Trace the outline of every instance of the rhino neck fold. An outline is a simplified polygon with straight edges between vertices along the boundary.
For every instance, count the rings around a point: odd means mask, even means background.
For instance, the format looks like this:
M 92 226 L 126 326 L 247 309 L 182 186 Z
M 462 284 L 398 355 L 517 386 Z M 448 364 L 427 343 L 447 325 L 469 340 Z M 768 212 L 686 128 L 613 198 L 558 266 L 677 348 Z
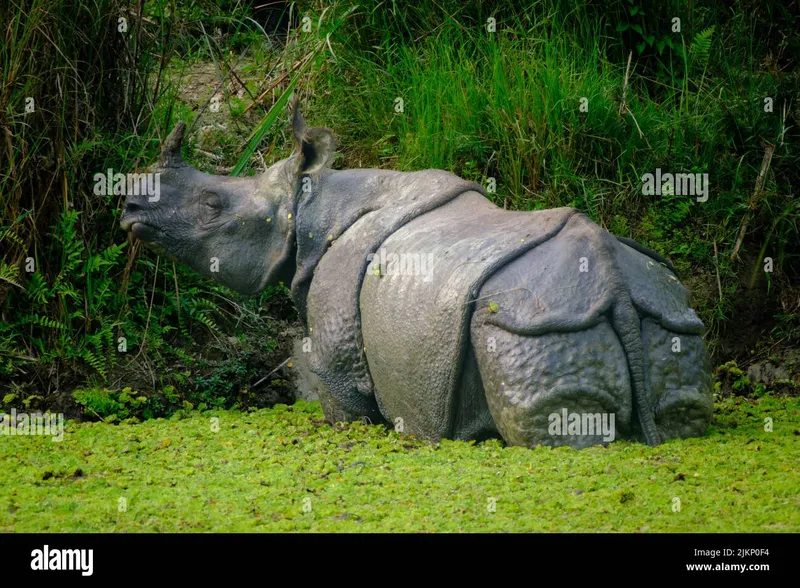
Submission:
M 298 206 L 301 196 L 301 189 L 299 185 L 293 197 L 288 204 L 288 213 L 286 209 L 282 210 L 280 214 L 288 216 L 289 222 L 289 227 L 287 232 L 283 239 L 283 246 L 279 256 L 273 263 L 273 268 L 267 283 L 272 284 L 282 282 L 286 284 L 292 283 L 297 272 L 297 238 Z
M 369 206 L 369 195 L 354 192 L 341 193 L 342 187 L 346 185 L 347 178 L 339 178 L 340 173 L 345 175 L 362 170 L 353 170 L 346 172 L 330 171 L 313 180 L 310 194 L 304 194 L 299 188 L 295 199 L 296 221 L 294 234 L 295 240 L 295 271 L 291 285 L 291 296 L 302 322 L 306 324 L 306 299 L 314 272 L 323 255 L 337 238 L 363 215 L 374 209 Z
M 402 217 L 402 224 L 431 209 L 448 201 L 464 190 L 474 190 L 483 193 L 481 185 L 466 181 L 451 173 L 439 170 L 428 170 L 417 172 L 401 172 L 388 170 L 354 169 L 355 170 L 328 171 L 312 182 L 311 193 L 305 194 L 299 191 L 296 200 L 296 270 L 291 286 L 292 299 L 304 324 L 307 320 L 306 300 L 316 267 L 329 248 L 337 239 L 363 216 L 378 211 L 382 214 Z

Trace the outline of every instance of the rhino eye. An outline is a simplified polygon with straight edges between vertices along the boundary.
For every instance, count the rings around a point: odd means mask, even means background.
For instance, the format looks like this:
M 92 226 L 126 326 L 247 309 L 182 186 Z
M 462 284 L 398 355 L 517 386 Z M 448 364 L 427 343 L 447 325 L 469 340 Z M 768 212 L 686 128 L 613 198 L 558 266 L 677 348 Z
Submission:
M 213 209 L 217 209 L 221 208 L 221 201 L 218 195 L 209 195 L 204 198 L 203 204 L 207 207 Z

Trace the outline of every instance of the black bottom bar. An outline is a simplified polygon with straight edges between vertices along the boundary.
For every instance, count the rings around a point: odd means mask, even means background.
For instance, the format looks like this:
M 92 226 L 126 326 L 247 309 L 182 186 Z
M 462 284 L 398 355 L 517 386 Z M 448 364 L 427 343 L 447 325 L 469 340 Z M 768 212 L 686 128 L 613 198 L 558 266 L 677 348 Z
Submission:
M 78 582 L 129 578 L 199 580 L 214 578 L 263 577 L 267 581 L 271 574 L 293 574 L 298 581 L 326 580 L 330 575 L 366 579 L 374 575 L 405 577 L 407 582 L 421 581 L 422 570 L 440 570 L 452 579 L 463 573 L 473 574 L 480 567 L 494 578 L 507 572 L 517 577 L 563 579 L 566 586 L 576 580 L 644 577 L 656 579 L 676 577 L 729 578 L 736 576 L 754 580 L 796 577 L 799 563 L 791 547 L 797 545 L 798 534 L 666 534 L 662 535 L 534 534 L 405 534 L 401 535 L 263 534 L 135 534 L 0 534 L 0 550 L 4 581 L 20 576 L 57 580 L 73 577 Z

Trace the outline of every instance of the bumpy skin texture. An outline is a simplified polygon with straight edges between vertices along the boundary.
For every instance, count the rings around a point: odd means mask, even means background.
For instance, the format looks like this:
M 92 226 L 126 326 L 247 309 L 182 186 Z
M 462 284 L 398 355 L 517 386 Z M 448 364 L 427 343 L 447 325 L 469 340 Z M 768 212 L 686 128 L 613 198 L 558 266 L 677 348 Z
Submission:
M 366 274 L 361 288 L 360 307 L 366 353 L 376 390 L 376 398 L 383 414 L 392 421 L 402 418 L 405 431 L 433 440 L 445 437 L 466 438 L 464 432 L 456 428 L 456 407 L 463 362 L 469 342 L 469 321 L 480 283 L 495 272 L 500 271 L 511 260 L 557 233 L 574 212 L 571 208 L 539 212 L 539 222 L 531 223 L 530 213 L 505 211 L 493 205 L 476 191 L 467 192 L 445 205 L 415 219 L 389 237 L 383 244 L 387 257 L 392 254 L 409 256 L 412 260 L 428 254 L 433 261 L 432 270 L 426 275 L 406 275 L 386 270 L 387 275 Z M 405 391 L 402 395 L 390 393 L 392 386 L 401 381 Z M 472 423 L 462 422 L 460 427 L 473 428 Z M 479 354 L 477 366 L 482 367 Z
M 308 364 L 326 386 L 319 394 L 326 417 L 332 421 L 365 418 L 429 440 L 502 438 L 512 445 L 563 444 L 579 447 L 630 438 L 654 445 L 672 438 L 702 435 L 711 421 L 711 370 L 702 337 L 703 325 L 688 305 L 688 296 L 666 260 L 628 240 L 615 238 L 571 207 L 531 212 L 506 212 L 487 200 L 480 187 L 439 169 L 405 173 L 380 170 L 329 171 L 334 148 L 332 134 L 324 128 L 308 129 L 295 109 L 296 153 L 255 178 L 228 178 L 204 175 L 185 165 L 180 157 L 181 125 L 166 141 L 155 171 L 162 174 L 163 197 L 156 203 L 129 196 L 121 225 L 144 240 L 235 289 L 250 295 L 279 280 L 288 284 L 312 345 Z M 211 257 L 217 259 L 219 271 L 208 270 Z
M 317 191 L 300 208 L 299 215 L 304 225 L 302 235 L 330 235 L 330 247 L 315 266 L 307 296 L 303 296 L 298 276 L 293 283 L 293 291 L 298 307 L 307 306 L 306 318 L 312 338 L 312 348 L 308 365 L 329 387 L 332 395 L 341 403 L 375 422 L 386 416 L 377 403 L 361 336 L 359 295 L 363 278 L 369 266 L 368 256 L 379 248 L 384 241 L 412 219 L 426 216 L 428 212 L 458 196 L 466 190 L 481 188 L 444 172 L 434 170 L 412 173 L 371 171 L 369 179 L 365 181 L 364 170 L 332 172 L 321 178 Z M 327 202 L 331 194 L 340 194 L 355 204 L 371 203 L 368 208 L 358 207 L 355 214 L 351 212 L 352 206 L 331 207 Z M 336 218 L 352 219 L 359 215 L 344 233 L 337 229 L 347 224 Z M 310 213 L 315 208 L 327 211 L 321 217 Z M 300 250 L 305 239 L 298 240 Z
M 482 295 L 491 295 L 497 306 L 496 313 L 486 313 L 487 305 L 479 302 L 471 328 L 490 406 L 502 433 L 511 442 L 527 445 L 545 441 L 549 431 L 547 416 L 566 406 L 569 412 L 615 414 L 616 438 L 633 438 L 656 444 L 669 438 L 702 435 L 711 418 L 711 387 L 709 363 L 700 333 L 704 327 L 687 305 L 687 293 L 669 269 L 617 240 L 582 215 L 576 213 L 558 235 L 494 275 L 482 288 Z M 578 439 L 568 435 L 552 439 L 552 444 L 590 445 L 598 441 L 587 434 Z M 498 352 L 487 351 L 490 337 L 495 339 Z

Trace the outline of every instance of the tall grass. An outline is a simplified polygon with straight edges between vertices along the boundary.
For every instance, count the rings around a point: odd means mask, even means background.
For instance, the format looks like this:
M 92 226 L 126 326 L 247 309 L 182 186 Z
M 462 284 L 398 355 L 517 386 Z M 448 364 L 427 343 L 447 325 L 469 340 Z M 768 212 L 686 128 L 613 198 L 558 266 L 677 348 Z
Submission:
M 259 304 L 274 294 L 274 289 L 251 303 L 236 300 L 229 292 L 129 242 L 117 225 L 123 196 L 95 195 L 93 175 L 110 169 L 127 174 L 148 165 L 179 113 L 175 101 L 181 78 L 171 66 L 174 55 L 181 66 L 191 57 L 219 55 L 197 31 L 225 26 L 231 40 L 264 38 L 257 25 L 245 30 L 243 9 L 232 5 L 224 16 L 210 3 L 181 13 L 174 2 L 126 2 L 119 0 L 13 0 L 0 6 L 0 347 L 0 407 L 72 405 L 66 394 L 89 381 L 126 383 L 154 393 L 181 384 L 181 395 L 164 394 L 148 399 L 148 414 L 158 414 L 185 401 L 227 405 L 246 400 L 235 387 L 251 379 L 243 364 L 271 352 L 278 326 L 266 328 Z M 263 339 L 255 350 L 239 346 L 228 354 L 237 366 L 213 359 L 204 344 L 210 339 L 225 348 L 234 323 L 260 329 Z
M 775 0 L 736 0 L 729 9 L 713 1 L 644 3 L 640 0 L 535 0 L 530 2 L 438 0 L 304 1 L 257 9 L 239 0 L 182 4 L 172 1 L 11 0 L 0 7 L 0 270 L 0 400 L 41 395 L 91 378 L 103 383 L 140 368 L 150 388 L 214 389 L 217 400 L 247 393 L 247 371 L 229 339 L 244 320 L 253 331 L 270 326 L 261 303 L 280 305 L 282 318 L 291 315 L 274 290 L 249 303 L 128 241 L 116 228 L 121 197 L 96 196 L 92 190 L 92 174 L 109 168 L 126 173 L 147 165 L 176 119 L 201 127 L 208 108 L 181 102 L 179 89 L 199 60 L 214 62 L 219 86 L 243 76 L 243 97 L 224 96 L 231 107 L 231 132 L 215 155 L 220 170 L 247 173 L 287 153 L 290 143 L 281 106 L 293 90 L 303 95 L 308 122 L 332 127 L 340 137 L 339 167 L 442 168 L 497 189 L 490 195 L 500 207 L 526 210 L 575 205 L 615 234 L 631 237 L 671 258 L 695 295 L 695 305 L 711 330 L 708 339 L 716 358 L 738 357 L 768 330 L 779 341 L 800 339 L 799 208 L 796 190 L 800 167 L 800 69 L 800 7 Z M 645 196 L 641 189 L 642 175 L 655 170 L 708 173 L 712 189 L 707 203 L 683 196 Z M 211 341 L 234 359 L 211 372 L 200 374 L 202 342 Z M 768 145 L 775 149 L 760 193 L 753 192 Z M 186 158 L 214 172 L 195 152 L 190 139 Z M 275 354 L 274 333 L 266 333 L 264 353 Z M 134 351 L 128 357 L 117 352 L 122 335 Z M 775 260 L 772 274 L 762 271 L 765 256 Z M 773 100 L 773 112 L 765 112 L 766 97 Z M 31 97 L 36 110 L 24 111 Z
M 0 224 L 0 274 L 5 282 L 2 297 L 4 319 L 0 331 L 0 373 L 12 373 L 16 360 L 82 359 L 104 374 L 102 347 L 111 343 L 113 318 L 104 313 L 118 289 L 104 271 L 121 260 L 123 246 L 110 242 L 103 233 L 89 228 L 112 224 L 114 201 L 93 196 L 88 178 L 92 172 L 136 158 L 130 141 L 120 141 L 115 149 L 107 151 L 103 136 L 113 136 L 122 129 L 135 133 L 146 126 L 147 99 L 138 76 L 149 70 L 153 62 L 147 51 L 141 52 L 141 30 L 132 32 L 129 46 L 116 31 L 117 16 L 124 14 L 122 4 L 114 0 L 95 2 L 11 2 L 0 7 L 3 41 L 0 45 L 2 88 L 0 95 L 0 133 L 5 137 L 0 186 L 2 217 Z
M 377 165 L 402 169 L 443 168 L 488 185 L 491 177 L 498 188 L 494 200 L 507 208 L 530 209 L 569 205 L 579 208 L 616 234 L 634 238 L 674 260 L 685 281 L 696 291 L 695 302 L 712 333 L 709 339 L 714 346 L 744 296 L 755 296 L 777 313 L 798 312 L 797 297 L 800 216 L 795 196 L 800 150 L 796 111 L 777 112 L 797 100 L 798 57 L 777 46 L 763 27 L 767 12 L 785 27 L 800 21 L 797 10 L 769 2 L 760 8 L 749 2 L 737 2 L 731 17 L 710 3 L 696 4 L 690 13 L 682 2 L 643 7 L 639 2 L 578 3 L 543 0 L 527 4 L 430 2 L 424 0 L 402 8 L 396 2 L 364 2 L 350 35 L 340 35 L 340 61 L 325 71 L 324 91 L 335 98 L 319 104 L 316 116 L 341 132 L 346 165 Z M 675 173 L 708 173 L 712 191 L 706 203 L 681 195 L 644 196 L 641 176 L 658 168 Z M 753 210 L 752 194 L 767 144 L 777 146 L 762 194 Z M 759 273 L 761 290 L 749 291 L 741 279 L 762 265 L 764 254 L 775 259 L 779 268 L 772 274 Z M 743 263 L 730 258 L 747 211 L 751 210 Z M 798 47 L 798 33 L 790 33 L 783 45 Z M 764 112 L 764 97 L 773 97 L 774 113 Z M 681 18 L 681 32 L 672 32 L 673 16 Z M 496 18 L 496 32 L 489 32 L 488 17 Z M 778 281 L 789 298 L 775 296 Z M 764 38 L 752 37 L 754 29 L 763 30 Z M 739 37 L 746 26 L 752 27 L 747 37 Z M 322 4 L 310 1 L 310 11 Z M 772 297 L 764 293 L 772 282 Z

